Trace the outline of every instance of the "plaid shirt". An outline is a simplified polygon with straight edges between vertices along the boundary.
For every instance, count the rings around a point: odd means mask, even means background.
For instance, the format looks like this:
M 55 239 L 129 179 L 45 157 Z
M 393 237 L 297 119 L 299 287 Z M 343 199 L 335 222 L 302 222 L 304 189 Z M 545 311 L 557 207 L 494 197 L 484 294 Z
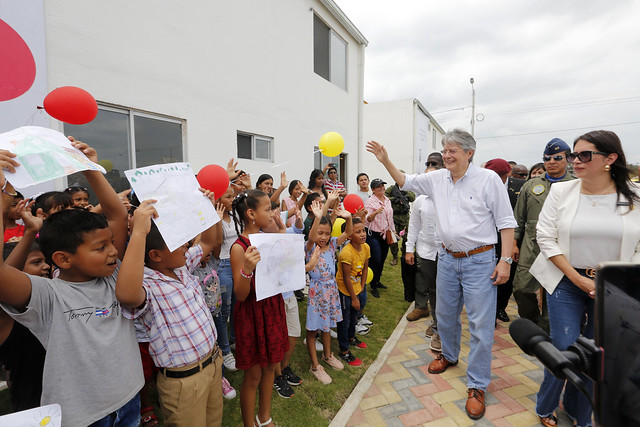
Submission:
M 174 270 L 180 280 L 176 280 L 157 271 L 145 267 L 143 283 L 148 298 L 141 310 L 123 308 L 123 314 L 129 318 L 140 318 L 148 333 L 150 341 L 149 352 L 156 366 L 166 368 L 179 368 L 199 361 L 215 348 L 217 337 L 216 330 L 197 278 L 190 273 L 197 267 L 203 254 L 200 245 L 195 245 L 186 252 L 186 265 Z

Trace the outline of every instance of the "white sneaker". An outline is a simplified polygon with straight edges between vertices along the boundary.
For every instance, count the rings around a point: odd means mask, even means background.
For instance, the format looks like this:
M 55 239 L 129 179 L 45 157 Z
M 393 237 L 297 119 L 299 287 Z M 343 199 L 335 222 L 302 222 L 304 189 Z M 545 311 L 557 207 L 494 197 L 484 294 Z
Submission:
M 231 352 L 227 353 L 229 354 L 223 355 L 223 364 L 226 369 L 230 371 L 237 371 L 235 358 Z
M 372 321 L 368 319 L 366 315 L 363 315 L 358 321 L 358 323 L 360 323 L 366 326 L 370 326 L 374 324 L 373 323 Z
M 322 343 L 318 340 L 320 339 L 316 338 L 315 347 L 316 351 L 319 352 L 324 350 Z M 307 343 L 306 337 L 303 341 L 303 343 L 306 347 Z
M 331 338 L 337 339 L 338 338 L 337 333 L 337 332 L 332 329 L 330 329 L 330 334 Z
M 370 330 L 368 326 L 357 324 L 355 328 L 356 333 L 362 335 L 366 335 L 369 331 Z

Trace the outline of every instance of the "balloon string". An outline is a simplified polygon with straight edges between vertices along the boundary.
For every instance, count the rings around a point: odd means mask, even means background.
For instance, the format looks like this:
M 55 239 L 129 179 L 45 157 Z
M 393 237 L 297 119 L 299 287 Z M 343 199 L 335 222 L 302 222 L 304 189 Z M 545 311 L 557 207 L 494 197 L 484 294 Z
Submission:
M 315 150 L 313 154 L 320 152 L 322 152 L 325 150 L 321 149 L 317 149 L 319 150 Z

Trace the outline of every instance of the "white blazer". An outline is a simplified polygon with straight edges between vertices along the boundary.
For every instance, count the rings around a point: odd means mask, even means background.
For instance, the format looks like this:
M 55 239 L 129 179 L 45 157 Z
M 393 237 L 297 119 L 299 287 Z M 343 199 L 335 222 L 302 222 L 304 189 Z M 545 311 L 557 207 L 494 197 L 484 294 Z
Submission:
M 549 294 L 552 294 L 564 274 L 548 258 L 562 254 L 569 260 L 570 244 L 570 229 L 578 208 L 581 185 L 581 179 L 569 181 L 554 183 L 540 213 L 537 225 L 537 242 L 540 249 L 540 253 L 530 268 L 530 272 Z M 621 242 L 620 261 L 640 263 L 640 206 L 637 202 L 631 210 L 626 206 L 618 206 L 617 210 L 622 219 L 623 233 Z M 638 188 L 632 188 L 638 195 Z

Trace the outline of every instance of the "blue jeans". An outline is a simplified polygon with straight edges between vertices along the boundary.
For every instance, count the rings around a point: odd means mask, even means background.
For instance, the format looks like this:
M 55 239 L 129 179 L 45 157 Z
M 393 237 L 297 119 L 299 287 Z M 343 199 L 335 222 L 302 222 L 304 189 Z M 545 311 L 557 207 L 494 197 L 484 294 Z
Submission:
M 232 272 L 230 263 L 230 259 L 221 259 L 217 272 L 221 288 L 221 297 L 222 299 L 221 312 L 219 316 L 214 317 L 214 321 L 218 336 L 217 342 L 223 355 L 227 354 L 231 351 L 229 343 L 229 338 L 227 330 L 227 323 L 230 317 L 233 288 L 233 283 Z
M 138 393 L 127 403 L 112 413 L 107 415 L 89 426 L 94 427 L 137 427 L 140 423 L 141 414 L 140 413 L 141 408 L 140 401 L 140 395 Z
M 564 276 L 552 294 L 546 294 L 549 317 L 551 341 L 559 350 L 564 351 L 580 337 L 585 313 L 587 317 L 587 324 L 583 334 L 587 338 L 594 338 L 594 300 L 585 292 L 575 285 Z M 565 380 L 561 380 L 553 376 L 549 371 L 545 369 L 544 378 L 537 396 L 536 412 L 539 416 L 546 417 L 552 414 L 558 407 L 563 387 L 565 387 L 563 403 L 565 412 L 582 427 L 591 425 L 591 407 L 586 397 L 581 393 L 569 382 L 565 384 Z M 580 373 L 581 378 L 589 390 L 592 390 L 592 381 Z
M 370 247 L 370 253 L 369 266 L 373 272 L 373 279 L 370 285 L 371 288 L 375 288 L 379 284 L 385 261 L 389 251 L 389 246 L 387 243 L 385 238 L 380 235 L 380 233 L 369 230 L 367 230 L 367 235 L 366 242 Z
M 496 266 L 494 249 L 467 257 L 455 258 L 441 247 L 437 264 L 436 287 L 436 305 L 437 325 L 442 345 L 442 355 L 451 363 L 458 360 L 460 350 L 461 328 L 460 316 L 464 304 L 466 306 L 469 329 L 471 334 L 467 373 L 468 380 L 467 387 L 486 390 L 491 378 L 492 345 L 494 336 L 497 290 L 490 277 Z
M 343 321 L 337 323 L 337 332 L 340 351 L 345 352 L 349 350 L 349 343 L 351 339 L 355 337 L 355 328 L 358 318 L 358 311 L 354 310 L 351 305 L 351 297 L 340 292 L 339 294 Z M 361 306 L 364 307 L 366 300 L 366 293 L 364 290 L 359 294 L 357 296 Z

